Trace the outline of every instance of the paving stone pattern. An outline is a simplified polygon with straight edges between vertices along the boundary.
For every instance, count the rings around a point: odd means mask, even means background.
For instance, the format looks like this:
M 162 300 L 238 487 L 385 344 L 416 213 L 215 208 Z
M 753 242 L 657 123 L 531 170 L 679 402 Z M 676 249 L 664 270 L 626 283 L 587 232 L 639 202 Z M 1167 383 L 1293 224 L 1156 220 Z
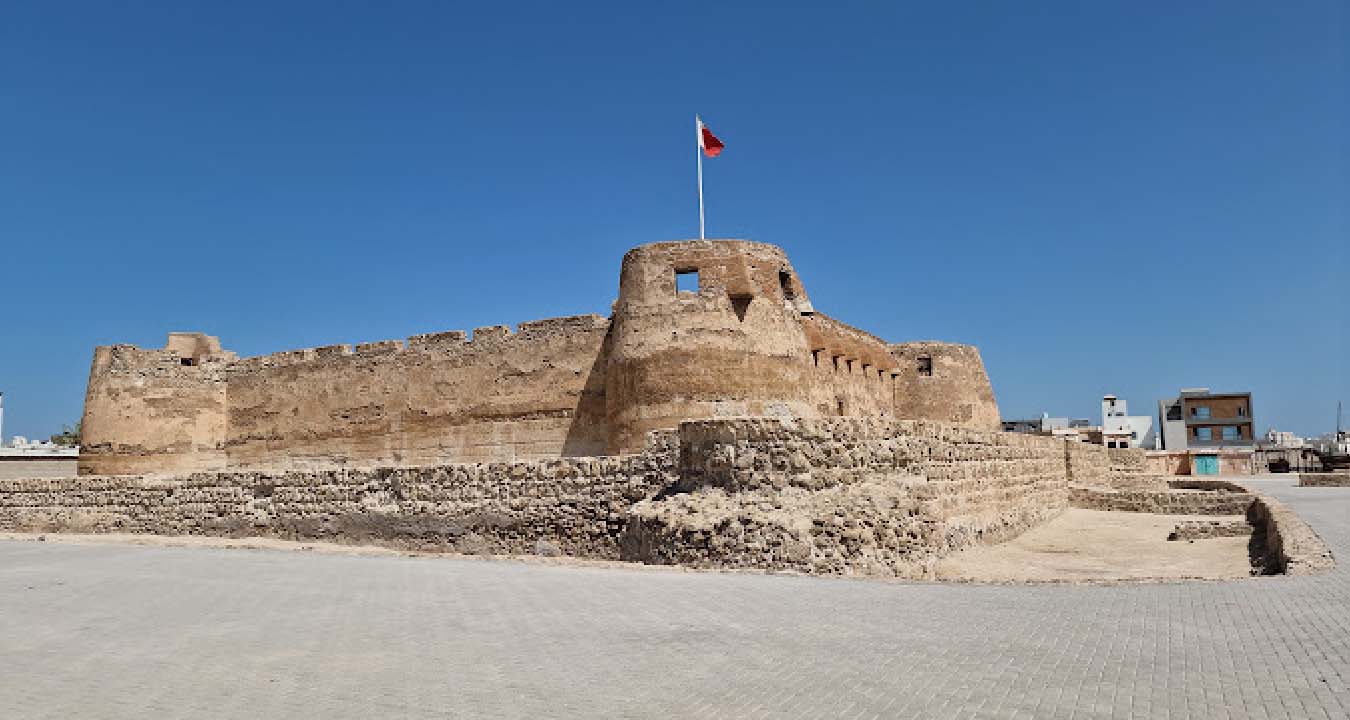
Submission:
M 598 567 L 571 567 L 427 557 L 360 557 L 284 552 L 2 542 L 0 551 L 0 718 L 259 717 L 316 718 L 412 717 L 1077 718 L 1341 718 L 1350 716 L 1350 569 L 1343 563 L 1327 574 L 1202 583 L 1103 586 L 942 584 Z M 1350 557 L 1350 489 L 1293 487 L 1289 479 L 1251 481 L 1306 519 L 1342 559 Z

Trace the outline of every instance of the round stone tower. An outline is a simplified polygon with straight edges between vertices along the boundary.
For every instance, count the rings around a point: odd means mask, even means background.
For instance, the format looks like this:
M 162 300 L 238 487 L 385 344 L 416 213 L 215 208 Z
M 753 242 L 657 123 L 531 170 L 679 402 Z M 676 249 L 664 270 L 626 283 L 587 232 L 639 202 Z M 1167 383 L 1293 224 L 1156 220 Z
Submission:
M 614 311 L 605 389 L 610 453 L 640 450 L 648 430 L 673 427 L 690 418 L 742 415 L 816 416 L 818 410 L 801 390 L 810 383 L 811 350 L 801 316 L 814 313 L 805 290 L 783 251 L 774 245 L 740 240 L 704 240 L 655 243 L 633 248 L 623 257 L 619 295 Z

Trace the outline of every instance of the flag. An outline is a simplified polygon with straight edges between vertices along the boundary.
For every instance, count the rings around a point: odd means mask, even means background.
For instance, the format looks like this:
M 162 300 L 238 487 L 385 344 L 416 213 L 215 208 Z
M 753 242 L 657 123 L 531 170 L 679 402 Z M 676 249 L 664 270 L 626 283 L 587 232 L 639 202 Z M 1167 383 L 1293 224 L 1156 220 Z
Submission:
M 724 144 L 713 134 L 701 120 L 696 118 L 699 130 L 698 137 L 699 147 L 707 157 L 716 157 L 721 153 L 724 148 Z

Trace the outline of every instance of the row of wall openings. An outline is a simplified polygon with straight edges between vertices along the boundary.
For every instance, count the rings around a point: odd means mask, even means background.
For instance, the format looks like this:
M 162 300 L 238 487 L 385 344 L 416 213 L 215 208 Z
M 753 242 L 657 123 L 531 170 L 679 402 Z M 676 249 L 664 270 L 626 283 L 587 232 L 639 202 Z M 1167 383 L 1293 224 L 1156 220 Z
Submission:
M 826 350 L 824 349 L 811 350 L 813 366 L 817 367 L 821 367 L 821 359 Z M 845 356 L 830 356 L 832 367 L 836 372 L 840 370 L 840 359 Z M 885 381 L 886 377 L 886 373 L 884 369 L 880 368 L 875 368 L 879 381 Z M 845 364 L 849 374 L 852 374 L 854 360 L 846 359 Z M 869 375 L 873 368 L 870 364 L 864 363 L 862 369 L 864 375 Z M 894 372 L 891 377 L 895 377 Z

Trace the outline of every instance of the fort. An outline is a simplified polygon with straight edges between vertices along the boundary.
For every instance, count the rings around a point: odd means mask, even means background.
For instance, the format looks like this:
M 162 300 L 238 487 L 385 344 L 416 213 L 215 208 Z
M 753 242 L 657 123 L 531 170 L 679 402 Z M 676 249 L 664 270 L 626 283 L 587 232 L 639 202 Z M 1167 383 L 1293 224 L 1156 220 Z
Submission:
M 1000 416 L 981 358 L 973 346 L 931 342 L 891 344 L 816 311 L 797 272 L 777 246 L 735 239 L 657 243 L 636 247 L 623 257 L 617 300 L 609 319 L 593 315 L 549 319 L 519 324 L 438 333 L 356 345 L 332 345 L 240 360 L 213 336 L 173 332 L 162 350 L 119 345 L 96 348 L 86 396 L 79 470 L 83 474 L 177 473 L 208 470 L 396 466 L 626 454 L 641 451 L 648 431 L 676 428 L 682 421 L 741 416 L 812 418 L 843 416 L 945 421 L 972 428 L 998 430 Z M 696 281 L 697 291 L 677 290 L 679 275 Z
M 972 346 L 938 342 L 891 343 L 818 312 L 785 254 L 775 246 L 736 239 L 645 244 L 625 254 L 611 317 L 588 315 L 414 336 L 408 339 L 322 347 L 241 359 L 205 333 L 172 333 L 162 350 L 120 345 L 96 348 L 88 383 L 78 477 L 0 480 L 0 531 L 236 536 L 329 541 L 476 554 L 539 554 L 719 568 L 748 568 L 849 575 L 937 577 L 942 559 L 978 545 L 1009 541 L 1078 509 L 1191 516 L 1168 525 L 1175 538 L 1227 537 L 1250 527 L 1262 572 L 1318 571 L 1330 562 L 1323 545 L 1280 505 L 1235 486 L 1178 487 L 1149 472 L 1143 452 L 1000 431 L 998 408 L 979 352 Z

